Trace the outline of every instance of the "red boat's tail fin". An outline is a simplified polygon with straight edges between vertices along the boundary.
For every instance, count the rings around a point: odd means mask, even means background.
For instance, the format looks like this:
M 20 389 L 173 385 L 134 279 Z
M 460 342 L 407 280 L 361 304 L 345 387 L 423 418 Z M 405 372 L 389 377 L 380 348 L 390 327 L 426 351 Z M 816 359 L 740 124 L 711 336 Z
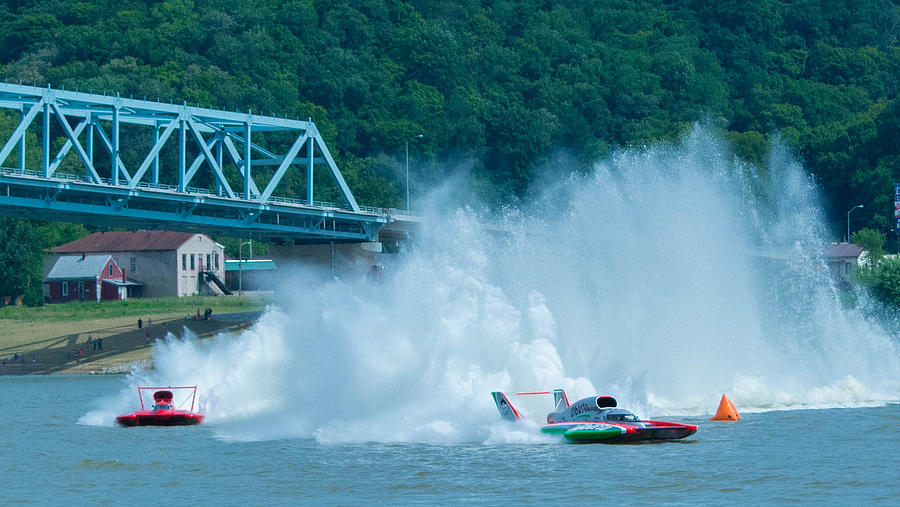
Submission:
M 196 399 L 197 389 L 197 385 L 193 386 L 172 386 L 164 387 L 142 386 L 137 387 L 142 410 L 145 409 L 144 391 L 148 392 L 153 391 L 154 404 L 162 404 L 175 405 L 175 393 L 178 393 L 178 408 L 184 407 L 189 399 L 191 406 L 190 411 L 193 412 Z M 183 394 L 188 391 L 190 393 Z

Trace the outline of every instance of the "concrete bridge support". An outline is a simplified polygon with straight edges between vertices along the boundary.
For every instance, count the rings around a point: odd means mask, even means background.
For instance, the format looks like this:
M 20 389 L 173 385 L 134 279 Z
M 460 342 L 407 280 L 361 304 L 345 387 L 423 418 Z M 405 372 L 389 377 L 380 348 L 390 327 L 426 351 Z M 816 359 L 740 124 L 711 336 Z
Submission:
M 379 241 L 365 243 L 337 243 L 306 245 L 269 245 L 267 256 L 274 260 L 280 271 L 288 272 L 299 267 L 307 268 L 311 267 L 317 269 L 325 275 L 335 276 L 345 279 L 355 279 L 364 278 L 377 260 L 377 255 L 382 252 L 382 245 Z

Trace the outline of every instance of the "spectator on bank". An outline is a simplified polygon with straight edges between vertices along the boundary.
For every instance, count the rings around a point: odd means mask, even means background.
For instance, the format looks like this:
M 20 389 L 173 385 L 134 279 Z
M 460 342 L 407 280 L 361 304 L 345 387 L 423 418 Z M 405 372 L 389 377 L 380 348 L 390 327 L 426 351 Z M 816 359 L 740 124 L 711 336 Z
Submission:
M 142 319 L 140 317 L 137 322 L 139 330 L 140 329 L 143 327 Z

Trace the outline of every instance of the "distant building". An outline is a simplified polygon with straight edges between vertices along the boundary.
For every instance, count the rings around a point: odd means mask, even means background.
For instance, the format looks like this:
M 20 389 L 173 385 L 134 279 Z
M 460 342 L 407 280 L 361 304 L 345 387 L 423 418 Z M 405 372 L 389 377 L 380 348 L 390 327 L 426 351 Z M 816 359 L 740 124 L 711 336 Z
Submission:
M 277 270 L 278 268 L 273 260 L 263 259 L 251 259 L 235 260 L 229 259 L 225 261 L 226 281 L 227 286 L 233 291 L 244 290 L 270 290 L 276 282 Z
M 123 272 L 118 266 L 111 256 L 107 255 L 68 255 L 57 258 L 46 277 L 47 298 L 48 302 L 119 300 L 127 298 L 129 286 L 137 286 L 141 284 L 127 281 Z
M 855 244 L 841 242 L 843 243 L 830 243 L 827 254 L 827 260 L 831 274 L 843 286 L 849 285 L 849 278 L 855 269 L 863 260 L 863 248 Z
M 159 297 L 186 296 L 195 294 L 216 295 L 231 292 L 224 286 L 224 247 L 203 234 L 172 231 L 144 231 L 120 231 L 96 233 L 53 249 L 53 255 L 49 256 L 45 269 L 49 270 L 60 257 L 74 254 L 109 255 L 126 275 L 128 279 L 140 285 L 140 290 L 131 289 L 134 297 Z

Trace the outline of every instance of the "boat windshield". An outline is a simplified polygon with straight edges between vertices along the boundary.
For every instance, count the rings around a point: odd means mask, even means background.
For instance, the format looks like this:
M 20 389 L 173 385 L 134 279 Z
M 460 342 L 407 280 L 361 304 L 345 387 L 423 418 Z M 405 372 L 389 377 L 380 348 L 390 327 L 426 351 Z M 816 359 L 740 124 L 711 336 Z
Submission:
M 640 422 L 639 418 L 635 415 L 629 412 L 623 411 L 618 411 L 614 412 L 608 413 L 606 417 L 607 421 L 616 422 Z
M 159 410 L 171 410 L 172 408 L 173 407 L 169 404 L 162 403 L 154 405 L 154 409 Z

